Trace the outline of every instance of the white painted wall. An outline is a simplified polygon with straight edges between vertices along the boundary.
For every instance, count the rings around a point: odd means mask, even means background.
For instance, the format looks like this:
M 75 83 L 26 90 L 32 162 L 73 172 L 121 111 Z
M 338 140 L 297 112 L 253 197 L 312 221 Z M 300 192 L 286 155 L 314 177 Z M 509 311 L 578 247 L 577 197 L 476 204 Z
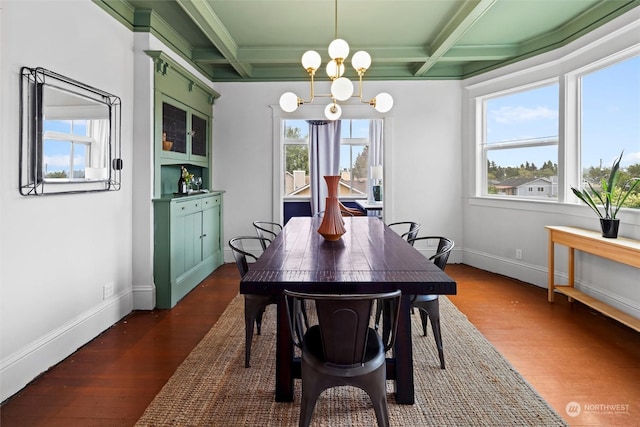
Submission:
M 0 49 L 0 194 L 2 218 L 0 225 L 0 294 L 0 401 L 11 396 L 39 374 L 66 357 L 131 311 L 132 255 L 132 201 L 131 180 L 132 172 L 133 34 L 90 1 L 31 1 L 3 0 L 1 4 Z M 113 192 L 35 197 L 23 197 L 18 192 L 19 78 L 21 66 L 45 68 L 122 97 L 122 155 L 124 162 L 121 191 Z M 103 301 L 103 285 L 110 282 L 115 284 L 115 295 Z
M 382 91 L 390 92 L 394 98 L 394 108 L 385 118 L 390 129 L 390 136 L 385 142 L 384 178 L 385 222 L 414 220 L 423 224 L 422 233 L 448 235 L 456 241 L 457 247 L 451 258 L 452 262 L 461 262 L 462 230 L 461 191 L 462 187 L 461 162 L 461 96 L 460 81 L 384 82 L 364 82 L 364 93 L 372 96 Z M 274 171 L 275 156 L 278 151 L 273 149 L 273 114 L 282 115 L 277 104 L 281 94 L 292 90 L 302 96 L 307 96 L 308 87 L 306 83 L 280 83 L 217 83 L 215 89 L 222 95 L 215 103 L 214 134 L 214 187 L 227 190 L 225 197 L 225 238 L 255 233 L 251 224 L 255 219 L 282 221 L 272 216 L 278 188 L 279 171 Z M 309 105 L 302 105 L 296 114 L 315 114 L 317 109 L 312 107 L 316 103 L 323 107 L 327 102 L 325 97 Z M 373 108 L 365 106 L 357 109 L 356 114 L 373 114 Z M 344 118 L 351 118 L 345 106 Z M 231 260 L 230 254 L 226 254 L 226 259 Z
M 547 232 L 544 225 L 567 225 L 599 230 L 599 221 L 588 207 L 579 203 L 554 203 L 534 201 L 493 200 L 475 197 L 476 149 L 475 140 L 474 97 L 555 77 L 601 61 L 618 52 L 640 53 L 640 8 L 637 8 L 565 47 L 464 82 L 463 99 L 463 195 L 463 234 L 465 241 L 463 263 L 516 278 L 547 288 Z M 577 252 L 576 271 L 577 288 L 636 317 L 640 317 L 640 275 L 637 269 Z M 620 216 L 620 236 L 640 239 L 640 210 L 622 209 Z M 556 283 L 567 283 L 567 251 L 565 247 L 556 246 Z M 561 133 L 559 159 L 561 163 L 565 152 L 572 150 L 571 145 L 564 146 L 563 141 L 575 135 Z M 570 193 L 565 175 L 559 178 L 560 199 Z M 515 260 L 516 249 L 522 249 L 523 260 Z

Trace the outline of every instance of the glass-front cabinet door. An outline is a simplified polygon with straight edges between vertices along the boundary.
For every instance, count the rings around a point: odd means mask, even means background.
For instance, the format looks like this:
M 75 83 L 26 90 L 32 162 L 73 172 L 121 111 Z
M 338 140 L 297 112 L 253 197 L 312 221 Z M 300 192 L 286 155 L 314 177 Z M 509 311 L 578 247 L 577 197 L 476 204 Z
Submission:
M 196 112 L 192 112 L 191 117 L 191 154 L 193 158 L 198 157 L 205 161 L 208 155 L 207 149 L 208 147 L 207 141 L 208 129 L 208 122 L 206 117 L 198 115 Z
M 163 102 L 162 107 L 162 151 L 169 152 L 187 154 L 187 112 L 167 102 Z
M 163 97 L 162 104 L 162 142 L 161 157 L 166 160 L 165 164 L 174 161 L 187 163 L 207 165 L 208 160 L 209 118 L 193 109 L 179 102 L 168 97 Z

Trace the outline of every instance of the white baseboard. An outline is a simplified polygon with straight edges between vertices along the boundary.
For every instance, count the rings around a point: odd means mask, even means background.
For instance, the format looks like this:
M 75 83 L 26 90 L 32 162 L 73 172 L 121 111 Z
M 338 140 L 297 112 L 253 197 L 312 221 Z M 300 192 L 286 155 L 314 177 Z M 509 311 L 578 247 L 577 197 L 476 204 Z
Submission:
M 19 351 L 8 356 L 0 361 L 0 401 L 4 401 L 22 389 L 38 376 L 60 362 L 114 324 L 132 311 L 132 296 L 130 291 L 115 296 L 75 319 L 71 322 L 52 331 L 45 336 Z
M 495 256 L 495 255 L 473 250 L 465 249 L 463 252 L 462 263 L 484 270 L 516 279 L 547 289 L 548 287 L 548 270 L 547 266 L 534 265 L 515 260 Z M 604 292 L 595 283 L 589 283 L 583 279 L 576 279 L 575 288 L 591 296 L 636 318 L 640 318 L 640 306 L 635 302 L 623 296 Z M 568 283 L 568 276 L 566 273 L 558 273 L 556 270 L 556 283 Z
M 146 286 L 134 286 L 132 292 L 132 306 L 134 310 L 153 310 L 156 305 L 156 290 L 155 285 L 151 284 Z

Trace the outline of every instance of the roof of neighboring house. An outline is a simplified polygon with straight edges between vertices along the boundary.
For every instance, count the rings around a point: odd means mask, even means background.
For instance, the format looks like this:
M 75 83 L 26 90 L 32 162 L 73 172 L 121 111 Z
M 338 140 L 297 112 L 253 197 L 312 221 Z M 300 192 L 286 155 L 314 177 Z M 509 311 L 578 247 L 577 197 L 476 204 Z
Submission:
M 514 178 L 510 178 L 495 185 L 497 189 L 498 188 L 508 188 L 519 187 L 533 183 L 537 181 L 544 181 L 547 185 L 553 181 L 551 179 L 544 177 L 516 177 Z
M 347 192 L 350 187 L 353 193 L 357 194 L 366 195 L 366 180 L 361 181 L 357 180 L 353 182 L 354 186 L 350 186 L 348 182 L 341 179 L 339 182 L 340 186 L 347 189 Z M 306 191 L 310 188 L 310 184 L 309 183 L 297 189 L 289 194 L 291 196 L 298 195 Z M 307 183 L 309 180 L 307 176 Z M 342 195 L 341 191 L 339 195 Z

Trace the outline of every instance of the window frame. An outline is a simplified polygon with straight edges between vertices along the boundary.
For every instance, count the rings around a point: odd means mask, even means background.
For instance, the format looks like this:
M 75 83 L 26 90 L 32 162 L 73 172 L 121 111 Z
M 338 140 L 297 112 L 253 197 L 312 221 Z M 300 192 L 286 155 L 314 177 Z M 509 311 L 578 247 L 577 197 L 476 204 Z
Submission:
M 551 78 L 542 80 L 505 90 L 480 96 L 475 100 L 478 106 L 477 110 L 476 119 L 477 126 L 481 128 L 481 132 L 477 141 L 479 148 L 480 157 L 478 160 L 478 167 L 479 173 L 477 177 L 476 195 L 480 197 L 492 197 L 508 199 L 521 199 L 528 200 L 541 198 L 546 201 L 556 201 L 558 197 L 525 196 L 492 194 L 488 192 L 489 187 L 488 176 L 488 156 L 491 151 L 510 150 L 514 149 L 557 146 L 558 150 L 557 158 L 560 158 L 559 149 L 559 135 L 555 138 L 552 136 L 516 139 L 492 143 L 487 142 L 487 127 L 488 113 L 486 107 L 489 100 L 505 97 L 512 95 L 519 94 L 549 86 L 558 85 L 558 91 L 560 91 L 559 78 Z M 557 133 L 560 134 L 560 128 Z M 558 114 L 560 117 L 560 110 Z
M 284 200 L 293 200 L 297 201 L 306 200 L 310 200 L 309 196 L 289 194 L 285 194 L 286 189 L 284 184 L 286 169 L 286 154 L 285 150 L 287 145 L 306 145 L 308 151 L 310 148 L 309 134 L 308 130 L 306 138 L 288 138 L 286 135 L 287 121 L 300 121 L 300 119 L 289 119 L 284 116 L 281 120 L 281 127 L 282 131 L 280 134 L 280 144 L 282 148 L 280 154 L 282 161 L 282 167 L 280 171 L 283 189 L 282 196 Z
M 281 155 L 283 158 L 282 178 L 284 183 L 284 175 L 286 172 L 286 154 L 285 150 L 287 145 L 305 145 L 310 149 L 309 132 L 305 138 L 290 138 L 286 136 L 287 122 L 298 121 L 300 119 L 293 119 L 281 118 L 282 125 L 281 126 L 282 130 L 281 139 L 282 150 Z M 350 160 L 352 166 L 356 159 L 353 156 L 353 147 L 369 147 L 369 139 L 356 137 L 341 137 L 340 142 L 340 146 L 349 146 Z M 367 193 L 354 193 L 352 185 L 349 195 L 340 195 L 340 199 L 348 200 L 367 199 Z M 284 200 L 293 200 L 297 201 L 310 199 L 310 196 L 306 195 L 283 194 Z M 339 118 L 343 122 L 355 120 L 365 120 L 369 121 L 374 119 L 350 118 Z M 370 173 L 367 173 L 367 181 L 365 188 L 371 187 L 370 178 Z M 353 178 L 353 167 L 349 168 L 350 177 Z M 352 129 L 350 126 L 349 134 L 353 135 Z

